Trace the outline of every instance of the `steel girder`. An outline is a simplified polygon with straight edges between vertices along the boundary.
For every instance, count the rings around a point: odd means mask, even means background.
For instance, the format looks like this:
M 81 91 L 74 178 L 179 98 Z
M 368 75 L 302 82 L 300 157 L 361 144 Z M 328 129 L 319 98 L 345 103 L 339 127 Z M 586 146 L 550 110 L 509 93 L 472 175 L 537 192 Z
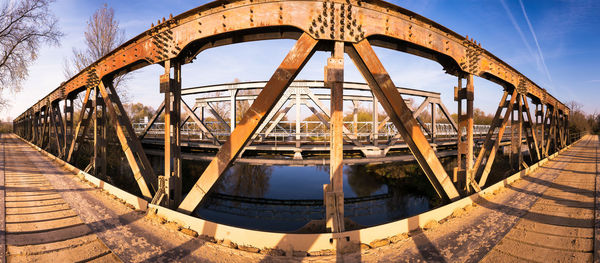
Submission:
M 536 103 L 552 108 L 548 123 L 542 123 L 542 155 L 547 155 L 550 147 L 557 148 L 565 146 L 567 136 L 566 127 L 569 109 L 545 90 L 467 37 L 462 36 L 422 16 L 385 2 L 375 0 L 365 1 L 320 1 L 316 0 L 294 1 L 267 0 L 263 1 L 242 0 L 222 1 L 213 2 L 168 19 L 160 21 L 145 32 L 123 44 L 64 83 L 15 119 L 15 130 L 26 136 L 23 125 L 31 125 L 32 140 L 43 147 L 50 143 L 50 104 L 72 97 L 83 90 L 87 90 L 86 100 L 77 125 L 71 135 L 66 135 L 63 154 L 70 160 L 77 145 L 89 125 L 93 111 L 89 105 L 89 90 L 98 86 L 113 122 L 116 122 L 120 140 L 136 175 L 137 182 L 149 183 L 156 190 L 154 176 L 139 142 L 112 87 L 106 88 L 103 83 L 109 83 L 115 75 L 153 64 L 166 64 L 169 60 L 183 64 L 191 62 L 198 53 L 209 48 L 241 42 L 271 39 L 298 39 L 296 47 L 268 83 L 265 90 L 275 89 L 275 94 L 259 96 L 240 125 L 233 130 L 232 137 L 238 135 L 240 139 L 225 144 L 201 180 L 208 182 L 215 180 L 237 155 L 254 131 L 263 121 L 296 73 L 315 50 L 327 49 L 331 41 L 345 43 L 347 53 L 351 54 L 376 95 L 403 136 L 409 143 L 411 150 L 440 194 L 454 200 L 458 195 L 417 124 L 418 120 L 413 117 L 373 51 L 371 45 L 395 49 L 437 61 L 444 66 L 446 72 L 458 76 L 470 75 L 483 77 L 500 84 L 508 90 L 519 89 L 520 97 L 529 97 Z M 474 168 L 480 179 L 479 186 L 483 182 L 499 141 L 489 138 L 476 160 Z M 180 210 L 190 212 L 208 190 L 205 185 L 196 184 L 191 193 L 181 204 Z M 506 114 L 500 123 L 498 112 L 495 122 L 500 138 L 508 119 Z M 146 198 L 151 195 L 150 187 L 140 185 Z M 518 96 L 513 92 L 508 107 L 512 108 Z M 535 142 L 534 134 L 525 133 Z M 126 152 L 135 147 L 135 154 Z M 506 108 L 504 98 L 501 103 Z

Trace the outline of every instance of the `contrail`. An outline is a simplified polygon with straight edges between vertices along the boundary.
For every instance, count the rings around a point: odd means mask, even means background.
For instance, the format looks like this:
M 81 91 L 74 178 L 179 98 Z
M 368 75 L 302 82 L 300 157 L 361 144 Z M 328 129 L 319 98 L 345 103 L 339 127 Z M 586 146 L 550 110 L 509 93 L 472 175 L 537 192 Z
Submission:
M 500 1 L 508 16 L 515 29 L 516 29 L 529 52 L 532 57 L 536 58 L 536 61 L 539 67 L 540 65 L 541 67 L 538 57 L 535 53 L 530 45 L 527 40 L 523 32 L 517 22 L 512 13 L 506 4 L 504 0 L 500 0 Z
M 524 16 L 534 40 L 537 47 L 538 53 L 540 57 L 543 67 L 548 78 L 551 83 L 553 83 L 551 76 L 547 67 L 540 47 L 535 33 L 525 10 L 522 0 L 519 0 L 520 5 Z

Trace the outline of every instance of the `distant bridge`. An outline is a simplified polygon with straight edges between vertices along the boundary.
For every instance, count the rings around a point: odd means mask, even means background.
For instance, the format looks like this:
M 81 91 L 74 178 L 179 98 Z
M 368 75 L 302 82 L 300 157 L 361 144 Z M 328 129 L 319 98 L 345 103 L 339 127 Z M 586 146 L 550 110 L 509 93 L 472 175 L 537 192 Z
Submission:
M 386 129 L 383 137 L 389 145 L 401 141 L 410 151 L 439 195 L 451 202 L 483 190 L 499 147 L 510 137 L 511 166 L 514 171 L 529 170 L 521 149 L 524 141 L 533 164 L 559 151 L 576 139 L 568 130 L 569 108 L 518 71 L 483 48 L 476 41 L 460 35 L 422 16 L 388 3 L 376 0 L 366 1 L 270 1 L 236 0 L 213 2 L 168 19 L 160 20 L 149 29 L 117 48 L 53 90 L 14 120 L 14 132 L 22 138 L 68 162 L 72 161 L 86 137 L 93 139 L 92 175 L 106 176 L 107 127 L 113 127 L 144 199 L 156 205 L 162 205 L 188 215 L 196 208 L 227 169 L 254 142 L 267 142 L 283 131 L 280 116 L 291 107 L 284 104 L 289 101 L 310 106 L 328 132 L 323 138 L 328 144 L 331 183 L 324 186 L 324 199 L 327 227 L 332 233 L 330 239 L 307 240 L 299 236 L 286 236 L 271 247 L 291 246 L 306 249 L 327 247 L 340 249 L 356 240 L 355 232 L 345 230 L 343 210 L 342 167 L 345 145 L 363 146 L 368 151 L 380 151 L 380 131 L 391 122 L 394 128 Z M 181 67 L 192 62 L 199 53 L 211 48 L 237 43 L 269 39 L 295 39 L 296 43 L 267 82 L 183 89 Z M 113 86 L 114 77 L 154 64 L 162 65 L 166 71 L 156 79 L 165 102 L 159 108 L 164 114 L 163 140 L 165 176 L 158 176 L 150 164 L 140 139 L 150 131 L 157 117 L 138 136 Z M 377 46 L 411 54 L 438 62 L 447 73 L 458 78 L 453 91 L 458 105 L 458 123 L 454 124 L 437 93 L 397 88 L 372 47 Z M 200 130 L 196 136 L 220 147 L 208 167 L 186 196 L 182 196 L 182 128 L 189 120 Z M 477 153 L 475 145 L 476 127 L 473 120 L 473 102 L 477 95 L 473 80 L 476 75 L 496 83 L 503 91 L 496 113 Z M 428 106 L 439 106 L 457 134 L 446 138 L 456 145 L 458 165 L 450 175 L 445 171 L 432 146 L 439 134 L 435 115 L 431 126 L 427 126 L 418 116 Z M 384 122 L 373 117 L 368 136 L 360 132 L 357 120 L 345 126 L 343 111 L 345 101 L 370 101 L 375 117 L 380 104 L 387 116 Z M 211 124 L 195 113 L 197 109 L 211 110 L 210 103 L 219 101 L 237 104 L 238 99 L 252 101 L 239 122 L 235 110 L 230 111 L 229 122 L 215 116 L 220 126 L 229 128 L 229 135 L 210 128 Z M 310 86 L 293 86 L 293 80 L 316 51 L 330 52 L 324 72 L 324 82 L 307 82 Z M 344 82 L 344 53 L 349 56 L 365 79 L 366 84 Z M 227 88 L 229 94 L 197 99 L 193 109 L 181 99 L 181 95 L 216 92 Z M 295 148 L 303 145 L 302 123 L 296 122 L 292 125 Z M 410 109 L 403 96 L 419 96 L 426 99 L 417 109 Z M 83 106 L 76 119 L 73 100 L 85 91 Z M 317 93 L 310 90 L 316 85 L 325 92 Z M 321 100 L 330 100 L 330 107 L 325 106 Z M 255 89 L 255 93 L 242 92 Z M 216 236 L 217 232 L 207 233 Z

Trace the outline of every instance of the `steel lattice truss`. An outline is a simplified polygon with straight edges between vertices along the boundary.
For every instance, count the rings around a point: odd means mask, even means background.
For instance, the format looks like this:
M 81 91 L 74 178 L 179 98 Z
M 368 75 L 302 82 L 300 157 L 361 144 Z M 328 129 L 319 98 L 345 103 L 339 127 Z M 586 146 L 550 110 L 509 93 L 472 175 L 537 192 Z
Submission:
M 60 146 L 59 156 L 70 162 L 87 130 L 92 129 L 94 136 L 94 153 L 93 168 L 95 173 L 106 173 L 106 123 L 114 125 L 121 145 L 144 197 L 188 213 L 194 210 L 217 180 L 240 154 L 268 119 L 298 73 L 316 51 L 328 51 L 332 53 L 325 70 L 325 84 L 331 91 L 330 123 L 331 143 L 331 184 L 325 187 L 328 223 L 334 232 L 343 231 L 343 193 L 341 189 L 341 165 L 344 128 L 342 121 L 344 53 L 348 54 L 365 79 L 372 92 L 440 196 L 453 200 L 472 191 L 478 191 L 484 185 L 505 130 L 512 117 L 511 131 L 513 142 L 513 166 L 517 171 L 522 167 L 521 140 L 525 136 L 533 160 L 538 160 L 567 145 L 569 109 L 545 90 L 473 41 L 415 13 L 382 1 L 304 1 L 241 0 L 213 2 L 168 19 L 159 21 L 148 30 L 125 43 L 65 82 L 14 120 L 14 129 L 17 134 L 43 148 L 52 143 Z M 190 113 L 189 105 L 181 105 L 181 66 L 190 62 L 202 51 L 218 46 L 270 39 L 295 39 L 296 43 L 264 86 L 227 140 L 221 145 L 217 154 L 188 195 L 182 199 L 181 192 L 180 138 L 181 108 Z M 413 113 L 406 103 L 371 46 L 377 46 L 417 55 L 440 63 L 446 72 L 459 78 L 454 93 L 459 106 L 459 120 L 457 124 L 459 164 L 451 177 L 446 173 Z M 174 124 L 165 126 L 165 176 L 159 180 L 153 170 L 112 83 L 113 77 L 153 64 L 165 66 L 165 74 L 160 76 L 160 89 L 164 96 L 165 123 Z M 505 91 L 479 154 L 473 154 L 473 104 L 474 96 L 473 75 L 498 83 Z M 86 94 L 78 122 L 74 123 L 73 98 L 82 91 Z M 528 99 L 535 103 L 535 122 L 531 115 Z M 65 101 L 63 112 L 59 106 L 60 101 Z

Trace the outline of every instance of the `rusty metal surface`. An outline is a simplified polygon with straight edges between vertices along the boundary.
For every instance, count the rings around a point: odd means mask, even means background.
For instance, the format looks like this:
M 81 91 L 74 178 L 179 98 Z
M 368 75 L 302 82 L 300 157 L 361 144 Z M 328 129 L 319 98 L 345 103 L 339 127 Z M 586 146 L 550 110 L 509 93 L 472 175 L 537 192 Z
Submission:
M 69 80 L 33 106 L 36 107 L 47 99 L 59 100 L 78 92 L 106 76 L 134 70 L 152 64 L 157 64 L 177 57 L 190 61 L 199 52 L 207 48 L 239 42 L 278 38 L 296 38 L 303 32 L 316 39 L 325 40 L 338 40 L 355 43 L 367 38 L 375 45 L 394 48 L 435 60 L 441 63 L 450 74 L 457 74 L 462 71 L 525 90 L 528 96 L 541 103 L 556 106 L 558 110 L 568 115 L 569 109 L 546 91 L 472 40 L 464 37 L 432 21 L 410 11 L 382 1 L 277 1 L 273 0 L 259 1 L 246 0 L 232 1 L 214 1 L 172 18 L 162 21 L 145 32 L 128 41 Z
M 368 41 L 364 40 L 348 48 L 347 51 L 350 56 L 378 99 L 392 121 L 408 145 L 412 153 L 439 195 L 442 197 L 446 197 L 451 200 L 455 200 L 459 198 L 459 194 L 428 142 L 419 125 L 400 94 L 397 90 L 389 75 L 374 52 Z
M 119 140 L 143 194 L 149 200 L 157 187 L 155 175 L 118 97 L 110 83 L 115 76 L 154 64 L 164 65 L 166 74 L 160 77 L 160 89 L 165 95 L 165 102 L 159 109 L 165 111 L 166 124 L 176 124 L 173 138 L 167 127 L 165 141 L 170 147 L 165 148 L 165 169 L 178 178 L 180 106 L 180 75 L 175 82 L 169 75 L 171 65 L 176 64 L 176 73 L 182 64 L 190 63 L 200 52 L 214 47 L 243 42 L 271 39 L 297 39 L 297 42 L 236 127 L 234 110 L 228 124 L 217 114 L 213 114 L 231 130 L 231 135 L 180 206 L 179 211 L 191 212 L 215 182 L 255 136 L 256 129 L 264 127 L 280 108 L 281 97 L 291 98 L 286 90 L 296 75 L 316 50 L 331 51 L 333 43 L 338 43 L 351 56 L 373 91 L 373 111 L 376 116 L 378 101 L 382 105 L 408 145 L 411 151 L 438 193 L 454 201 L 460 195 L 444 170 L 418 123 L 422 122 L 408 107 L 374 52 L 372 46 L 394 49 L 436 61 L 442 65 L 447 73 L 461 78 L 468 76 L 469 84 L 459 97 L 467 100 L 467 115 L 472 116 L 473 76 L 479 76 L 499 84 L 506 91 L 493 121 L 499 134 L 496 140 L 492 140 L 492 129 L 473 167 L 480 186 L 485 182 L 516 99 L 518 103 L 519 119 L 523 119 L 521 99 L 527 104 L 526 97 L 531 98 L 533 103 L 553 111 L 542 126 L 542 151 L 546 156 L 551 145 L 556 150 L 566 145 L 569 108 L 510 66 L 483 48 L 476 41 L 460 35 L 430 20 L 412 12 L 382 1 L 338 0 L 283 0 L 240 0 L 222 1 L 210 3 L 186 12 L 178 16 L 160 20 L 148 30 L 128 41 L 65 82 L 13 121 L 19 134 L 31 133 L 31 140 L 43 148 L 61 145 L 60 139 L 51 140 L 52 125 L 56 125 L 52 105 L 58 105 L 59 101 L 72 98 L 86 89 L 86 99 L 73 138 L 64 142 L 64 154 L 68 162 L 76 149 L 81 129 L 85 135 L 93 112 L 89 98 L 91 89 L 99 89 L 112 121 L 116 126 Z M 460 128 L 466 128 L 468 138 L 462 147 L 467 158 L 466 171 L 472 166 L 473 117 L 460 116 Z M 329 114 L 317 96 L 306 93 L 308 97 L 324 112 L 327 118 L 334 119 L 334 110 Z M 341 125 L 342 132 L 355 144 L 360 143 L 351 136 L 351 132 Z M 298 106 L 303 95 L 300 90 L 296 90 L 295 99 Z M 534 134 L 528 140 L 528 146 L 537 148 Z M 231 90 L 230 102 L 235 105 L 237 90 Z M 378 147 L 377 132 L 372 134 L 373 146 Z M 418 113 L 434 101 L 430 101 L 417 109 Z M 171 158 L 175 159 L 173 172 L 170 166 Z M 169 91 L 177 90 L 172 101 Z M 376 117 L 371 127 L 379 127 Z M 534 133 L 532 123 L 526 133 Z M 185 104 L 187 113 L 194 113 Z M 440 104 L 449 120 L 447 110 Z M 474 190 L 478 190 L 477 184 L 473 182 Z M 501 111 L 507 109 L 503 119 Z M 513 143 L 521 143 L 521 137 Z M 341 82 L 338 88 L 344 90 Z M 512 93 L 510 100 L 505 99 Z

